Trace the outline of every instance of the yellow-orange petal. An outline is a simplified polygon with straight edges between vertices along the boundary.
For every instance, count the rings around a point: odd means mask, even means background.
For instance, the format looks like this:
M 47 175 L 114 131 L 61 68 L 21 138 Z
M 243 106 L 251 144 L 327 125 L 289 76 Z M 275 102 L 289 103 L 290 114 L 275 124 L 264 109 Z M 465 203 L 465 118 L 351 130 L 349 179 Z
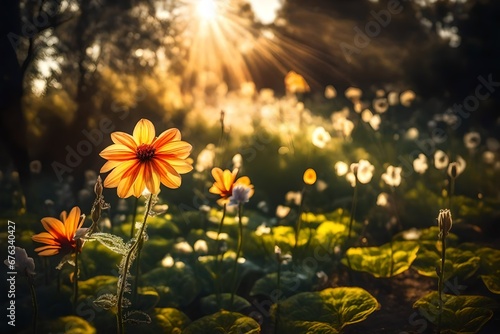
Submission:
M 193 167 L 188 161 L 180 159 L 169 159 L 165 161 L 170 164 L 179 174 L 184 174 L 189 172 L 193 170 Z
M 141 119 L 139 121 L 134 128 L 133 133 L 133 137 L 138 147 L 141 144 L 151 144 L 153 141 L 155 137 L 155 130 L 154 126 L 152 122 L 146 119 Z
M 139 166 L 139 167 L 137 171 L 137 175 L 135 180 L 133 184 L 133 193 L 135 197 L 140 197 L 144 191 L 146 187 L 146 182 L 147 178 L 151 177 L 149 173 L 148 169 L 145 163 L 144 163 Z M 155 190 L 149 190 L 152 192 Z
M 215 185 L 213 185 L 209 188 L 209 192 L 215 194 L 219 195 L 223 192 Z
M 156 148 L 155 155 L 159 157 L 171 156 L 175 157 L 179 159 L 185 159 L 191 154 L 192 147 L 189 143 L 181 141 L 177 141 L 173 142 L 166 143 L 166 144 Z
M 118 132 L 120 131 L 111 133 L 111 138 L 114 144 L 120 144 L 126 146 L 132 150 L 133 152 L 137 148 L 137 144 L 132 136 L 124 132 Z
M 52 235 L 57 240 L 65 238 L 66 232 L 64 224 L 59 220 L 55 218 L 51 217 L 46 217 L 41 219 L 41 222 L 46 231 Z
M 237 179 L 234 183 L 234 185 L 241 184 L 247 186 L 251 186 L 253 189 L 253 185 L 251 185 L 251 182 L 249 177 L 247 176 L 243 176 Z
M 123 163 L 123 161 L 115 160 L 109 160 L 101 167 L 100 172 L 101 173 L 105 173 L 113 169 L 119 165 Z
M 117 187 L 120 181 L 129 170 L 134 169 L 140 164 L 138 161 L 131 160 L 129 161 L 124 161 L 110 172 L 105 179 L 103 185 L 108 188 L 112 188 Z
M 145 167 L 146 175 L 148 175 L 148 177 L 146 177 L 146 186 L 150 192 L 156 194 L 159 192 L 160 188 L 160 178 L 159 174 L 156 170 L 156 168 L 153 168 L 154 164 L 147 164 Z
M 181 184 L 181 178 L 179 174 L 170 164 L 166 163 L 160 163 L 156 160 L 150 161 L 155 165 L 153 167 L 160 177 L 160 182 L 169 188 L 174 189 L 179 188 Z
M 57 245 L 50 245 L 48 246 L 44 246 L 36 248 L 35 249 L 39 256 L 50 256 L 58 254 L 61 247 Z
M 125 170 L 124 172 L 118 180 L 116 185 L 117 189 L 117 193 L 119 197 L 123 198 L 127 198 L 134 194 L 134 185 L 138 177 L 141 165 L 140 164 L 136 164 L 131 167 Z M 114 172 L 116 169 L 109 174 Z M 141 195 L 137 196 L 138 197 Z
M 48 244 L 55 244 L 57 243 L 54 238 L 50 233 L 46 232 L 42 232 L 38 234 L 32 236 L 32 240 L 36 242 Z
M 114 144 L 109 146 L 102 150 L 99 154 L 102 158 L 109 160 L 129 160 L 134 159 L 137 157 L 136 152 L 127 146 L 120 144 Z
M 154 141 L 153 144 L 155 148 L 159 149 L 166 144 L 173 141 L 180 141 L 181 139 L 181 134 L 179 130 L 175 128 L 171 128 L 171 129 L 166 130 L 159 135 Z
M 83 222 L 83 219 L 81 219 L 81 211 L 79 207 L 75 206 L 76 207 L 73 207 L 68 216 L 68 217 L 64 223 L 65 223 L 66 232 L 66 236 L 67 240 L 72 240 L 74 236 L 76 231 Z
M 223 181 L 224 189 L 229 190 L 230 190 L 234 182 L 234 174 L 228 170 L 224 170 L 223 175 Z

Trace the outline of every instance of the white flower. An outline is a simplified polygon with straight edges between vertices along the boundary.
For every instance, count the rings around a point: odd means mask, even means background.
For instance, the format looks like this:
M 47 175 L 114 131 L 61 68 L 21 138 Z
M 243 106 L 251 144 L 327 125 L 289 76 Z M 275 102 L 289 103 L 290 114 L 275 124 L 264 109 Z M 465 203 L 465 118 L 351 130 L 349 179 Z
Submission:
M 390 164 L 387 168 L 386 173 L 383 173 L 381 177 L 384 182 L 388 185 L 394 187 L 396 187 L 400 185 L 402 179 L 401 176 L 402 168 L 400 167 L 395 167 L 391 165 Z
M 393 106 L 399 104 L 399 97 L 397 92 L 396 92 L 393 91 L 388 93 L 388 102 L 390 106 Z
M 403 106 L 408 107 L 409 107 L 415 98 L 416 96 L 414 92 L 410 90 L 408 90 L 403 92 L 402 92 L 400 96 L 400 101 Z
M 470 132 L 465 134 L 463 139 L 464 141 L 465 147 L 472 150 L 473 149 L 474 149 L 479 145 L 481 141 L 481 137 L 479 133 L 477 132 Z
M 190 244 L 186 241 L 183 241 L 179 242 L 174 245 L 174 249 L 180 253 L 188 254 L 193 252 L 193 249 Z
M 362 95 L 362 93 L 361 89 L 354 87 L 350 87 L 346 89 L 345 93 L 345 97 L 348 99 L 349 99 L 354 102 L 355 101 L 359 101 Z
M 208 246 L 206 241 L 202 239 L 200 239 L 195 242 L 193 247 L 194 249 L 197 253 L 206 254 L 208 251 Z
M 327 99 L 331 99 L 335 98 L 337 94 L 336 89 L 331 85 L 327 85 L 329 86 L 326 86 L 324 94 Z
M 342 176 L 346 174 L 348 172 L 349 168 L 349 167 L 346 163 L 342 161 L 338 161 L 334 166 L 336 173 L 338 176 Z
M 173 258 L 170 254 L 168 254 L 162 259 L 161 263 L 163 267 L 169 268 L 173 266 L 175 262 Z
M 405 135 L 405 138 L 408 140 L 414 140 L 418 139 L 419 135 L 419 132 L 417 128 L 413 127 L 408 129 Z
M 312 136 L 312 144 L 319 148 L 324 148 L 326 145 L 331 139 L 331 137 L 329 133 L 322 127 L 318 127 L 313 131 Z
M 237 169 L 241 168 L 242 164 L 242 158 L 241 154 L 237 153 L 239 154 L 234 155 L 232 159 L 233 167 L 233 169 Z
M 202 172 L 213 167 L 213 165 L 215 157 L 215 146 L 212 144 L 208 144 L 199 154 L 197 158 L 195 167 L 196 171 L 201 172 Z
M 447 172 L 450 177 L 455 178 L 459 176 L 465 170 L 466 166 L 466 162 L 459 154 L 456 161 L 449 164 L 448 167 Z
M 255 233 L 257 236 L 261 236 L 265 234 L 270 234 L 271 232 L 271 228 L 265 225 L 267 224 L 263 223 L 262 224 L 258 226 Z
M 302 199 L 302 195 L 301 192 L 295 192 L 289 191 L 285 196 L 286 202 L 291 203 L 293 203 L 298 206 L 300 205 Z
M 350 184 L 353 187 L 355 187 L 356 183 L 356 178 L 353 172 L 350 172 L 346 174 L 346 179 Z
M 377 198 L 376 205 L 380 206 L 385 207 L 388 205 L 389 195 L 387 193 L 383 192 L 379 194 Z
M 252 188 L 242 184 L 237 184 L 237 185 L 233 187 L 232 194 L 232 196 L 228 199 L 230 200 L 229 205 L 237 205 L 241 204 L 246 203 L 248 202 L 251 195 Z
M 228 236 L 228 234 L 226 233 L 221 233 L 219 234 L 215 231 L 207 231 L 205 235 L 211 239 L 216 240 L 227 240 Z
M 351 171 L 356 177 L 359 182 L 363 184 L 366 184 L 370 182 L 373 176 L 374 166 L 368 161 L 364 159 L 362 159 L 357 163 L 353 163 L 350 167 Z
M 351 134 L 354 128 L 354 123 L 348 119 L 345 119 L 343 123 L 342 124 L 342 132 L 344 136 L 345 137 L 349 137 Z
M 377 115 L 373 115 L 369 122 L 370 126 L 374 129 L 372 130 L 378 130 L 380 126 L 381 122 L 381 118 L 379 114 L 375 114 Z
M 365 122 L 367 123 L 370 122 L 370 121 L 373 116 L 372 112 L 368 109 L 366 109 L 362 111 L 361 115 L 361 119 Z
M 282 218 L 286 217 L 289 213 L 291 209 L 289 209 L 291 208 L 286 206 L 280 205 L 279 204 L 276 208 L 276 216 L 280 218 Z
M 376 98 L 378 99 L 374 99 L 372 103 L 373 107 L 374 110 L 378 113 L 384 113 L 387 111 L 389 104 L 388 105 L 388 100 L 385 98 Z
M 413 167 L 415 171 L 416 172 L 420 174 L 424 174 L 427 169 L 428 169 L 427 158 L 423 153 L 420 153 L 417 158 L 413 161 Z
M 316 189 L 318 192 L 322 192 L 326 189 L 328 188 L 328 184 L 325 181 L 321 180 L 317 180 L 316 185 Z
M 445 168 L 447 167 L 449 163 L 449 159 L 445 152 L 444 152 L 441 150 L 437 150 L 434 154 L 434 162 L 435 168 L 440 170 Z

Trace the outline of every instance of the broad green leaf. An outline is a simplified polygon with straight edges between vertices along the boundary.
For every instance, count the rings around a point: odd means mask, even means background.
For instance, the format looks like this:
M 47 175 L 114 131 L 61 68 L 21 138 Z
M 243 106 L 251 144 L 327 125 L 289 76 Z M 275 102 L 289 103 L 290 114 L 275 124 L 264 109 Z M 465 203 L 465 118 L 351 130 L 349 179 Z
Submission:
M 446 281 L 456 276 L 461 280 L 464 280 L 472 276 L 478 269 L 480 265 L 480 258 L 470 251 L 465 250 L 465 251 L 458 248 L 447 248 L 446 253 L 444 273 L 444 280 Z M 436 268 L 440 267 L 441 257 L 440 253 L 437 249 L 433 251 L 427 250 L 418 253 L 418 255 L 412 266 L 422 275 L 432 277 L 437 277 Z
M 261 295 L 270 298 L 274 301 L 289 297 L 299 292 L 310 291 L 312 287 L 312 277 L 306 274 L 289 271 L 283 271 L 280 276 L 280 284 L 278 289 L 278 283 L 277 281 L 278 277 L 277 273 L 271 273 L 257 280 L 252 288 L 250 295 L 253 296 Z
M 42 333 L 54 333 L 77 334 L 95 334 L 96 330 L 91 324 L 82 318 L 77 316 L 64 316 L 43 325 L 40 331 Z
M 81 281 L 78 282 L 79 291 L 78 300 L 81 301 L 85 300 L 90 297 L 94 300 L 98 298 L 99 296 L 107 294 L 116 294 L 117 286 L 117 277 L 113 276 L 106 276 L 102 275 L 93 277 L 87 280 Z M 98 293 L 98 295 L 95 294 Z
M 235 295 L 233 303 L 231 306 L 231 293 L 224 293 L 219 295 L 214 294 L 201 298 L 200 302 L 202 311 L 205 314 L 212 314 L 217 312 L 222 309 L 235 312 L 240 312 L 245 309 L 251 306 L 250 302 L 242 297 Z M 220 300 L 217 299 L 220 298 Z
M 491 292 L 496 294 L 500 294 L 500 270 L 493 275 L 482 275 L 480 276 L 483 281 L 485 285 Z
M 181 334 L 183 329 L 190 323 L 190 319 L 182 312 L 174 308 L 155 308 L 151 315 L 152 324 L 145 324 L 133 327 L 134 332 L 143 334 L 147 333 L 151 333 L 158 334 L 156 333 L 175 334 Z
M 453 295 L 443 294 L 443 310 L 441 316 L 441 327 L 444 333 L 477 333 L 486 322 L 490 320 L 493 314 L 492 308 L 496 306 L 494 301 L 489 298 L 481 296 L 471 296 L 463 295 L 457 296 Z M 435 325 L 438 325 L 439 319 L 439 297 L 437 291 L 433 291 L 420 299 L 414 303 L 413 307 L 419 309 L 420 313 Z
M 496 294 L 500 294 L 500 250 L 486 247 L 482 247 L 474 252 L 480 257 L 480 268 L 479 272 L 483 275 L 480 276 L 486 286 L 491 292 Z
M 294 247 L 295 243 L 295 232 L 293 227 L 289 226 L 277 226 L 272 229 L 272 234 L 274 238 L 275 244 L 279 246 L 284 251 L 290 251 Z M 298 241 L 298 246 L 305 245 L 310 240 L 311 236 L 312 230 L 303 226 L 300 231 Z
M 367 272 L 376 277 L 391 277 L 400 274 L 408 269 L 416 258 L 419 247 L 417 242 L 409 241 L 395 241 L 395 242 L 382 245 L 378 247 L 367 247 L 349 248 L 346 253 L 346 256 L 342 259 L 342 263 L 354 270 Z
M 145 311 L 148 311 L 154 308 L 158 303 L 160 299 L 160 297 L 157 291 L 152 287 L 140 287 L 138 290 L 137 300 L 134 306 L 134 308 Z
M 330 288 L 317 292 L 308 292 L 300 293 L 289 298 L 272 306 L 271 311 L 273 317 L 278 320 L 278 325 L 280 332 L 287 333 L 325 333 L 329 331 L 332 333 L 339 331 L 347 325 L 363 321 L 379 307 L 377 300 L 364 289 L 357 287 L 339 287 L 337 288 Z M 316 328 L 317 331 L 310 332 L 309 328 Z
M 207 316 L 201 318 L 193 322 L 188 326 L 185 329 L 181 334 L 219 333 L 217 334 L 256 334 L 260 333 L 260 327 L 258 323 L 251 318 L 238 313 L 225 311 L 220 311 L 220 312 Z
M 347 235 L 348 227 L 344 224 L 330 221 L 326 221 L 318 226 L 316 231 L 315 238 L 319 244 L 331 254 L 335 246 L 344 244 L 347 239 Z
M 143 287 L 144 286 L 151 286 L 158 292 L 160 299 L 158 306 L 162 307 L 165 306 L 184 306 L 190 304 L 198 294 L 200 291 L 200 287 L 191 267 L 181 262 L 177 262 L 173 267 L 165 268 L 163 267 L 154 269 L 148 272 L 141 277 Z

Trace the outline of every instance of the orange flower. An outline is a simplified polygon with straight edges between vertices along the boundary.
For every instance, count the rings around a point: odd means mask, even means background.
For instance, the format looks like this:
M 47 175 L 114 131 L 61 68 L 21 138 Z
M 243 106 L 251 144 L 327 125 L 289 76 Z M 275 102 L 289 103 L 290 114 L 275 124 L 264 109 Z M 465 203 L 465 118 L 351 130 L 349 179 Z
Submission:
M 61 220 L 51 217 L 46 217 L 41 219 L 41 223 L 47 232 L 42 232 L 33 236 L 32 235 L 32 240 L 47 245 L 36 248 L 35 251 L 41 256 L 50 256 L 55 255 L 61 252 L 67 254 L 69 253 L 80 252 L 82 243 L 74 239 L 76 232 L 82 225 L 84 221 L 84 216 L 82 216 L 80 208 L 75 206 L 70 212 L 68 216 L 65 210 L 60 215 Z
M 313 185 L 316 181 L 317 180 L 317 176 L 315 170 L 311 168 L 309 168 L 304 172 L 303 179 L 304 183 L 305 183 L 308 185 Z
M 221 206 L 229 203 L 233 190 L 234 186 L 238 185 L 242 185 L 251 188 L 250 192 L 248 197 L 250 198 L 254 192 L 253 187 L 250 180 L 247 176 L 240 177 L 235 181 L 238 170 L 239 169 L 235 169 L 231 172 L 230 170 L 223 170 L 217 167 L 214 167 L 211 172 L 215 180 L 214 184 L 212 186 L 209 190 L 210 193 L 216 194 L 222 197 L 216 202 Z
M 162 132 L 159 136 L 155 138 L 155 128 L 151 121 L 142 118 L 136 125 L 132 136 L 122 132 L 115 132 L 111 134 L 111 138 L 114 143 L 103 150 L 99 155 L 108 160 L 100 170 L 101 174 L 112 170 L 104 182 L 104 187 L 113 188 L 117 187 L 117 193 L 119 197 L 126 198 L 131 196 L 140 197 L 145 189 L 154 194 L 159 193 L 160 183 L 171 189 L 178 188 L 181 184 L 180 174 L 188 173 L 193 169 L 191 163 L 187 160 L 192 148 L 190 144 L 181 140 L 181 134 L 179 130 L 174 128 Z

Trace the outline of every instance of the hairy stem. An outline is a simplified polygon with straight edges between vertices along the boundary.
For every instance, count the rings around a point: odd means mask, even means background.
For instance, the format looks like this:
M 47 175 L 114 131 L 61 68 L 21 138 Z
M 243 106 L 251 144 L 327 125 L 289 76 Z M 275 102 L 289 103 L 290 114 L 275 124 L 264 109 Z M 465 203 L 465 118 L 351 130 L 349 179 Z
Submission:
M 140 241 L 142 240 L 144 231 L 145 231 L 147 219 L 151 210 L 153 194 L 151 194 L 147 202 L 147 205 L 142 224 L 136 239 L 130 248 L 126 256 L 123 268 L 122 278 L 118 287 L 117 292 L 117 333 L 120 334 L 124 333 L 123 318 L 123 301 L 124 295 L 127 279 L 129 269 L 133 260 L 133 256 L 139 246 Z

